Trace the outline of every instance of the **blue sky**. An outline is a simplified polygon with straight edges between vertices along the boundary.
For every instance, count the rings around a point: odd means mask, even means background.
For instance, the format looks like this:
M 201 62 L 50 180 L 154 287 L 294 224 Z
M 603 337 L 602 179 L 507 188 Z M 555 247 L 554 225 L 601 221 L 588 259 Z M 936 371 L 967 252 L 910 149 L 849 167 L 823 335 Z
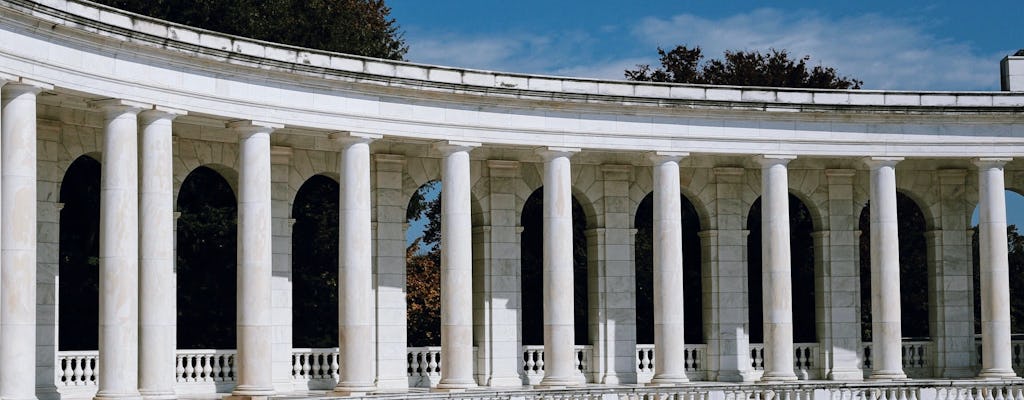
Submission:
M 640 2 L 601 0 L 576 1 L 540 0 L 387 0 L 393 16 L 401 26 L 410 49 L 406 59 L 415 62 L 501 71 L 598 78 L 621 79 L 623 70 L 641 63 L 657 65 L 656 47 L 670 48 L 679 44 L 702 47 L 707 57 L 719 57 L 725 49 L 765 50 L 770 48 L 787 49 L 794 55 L 810 55 L 812 63 L 836 67 L 841 74 L 863 80 L 865 89 L 928 90 L 999 90 L 999 59 L 1024 47 L 1024 1 L 888 1 L 870 0 L 848 1 L 716 1 L 648 0 Z M 1024 196 L 1010 195 L 1007 199 L 1009 223 L 1024 227 Z
M 678 44 L 701 45 L 707 56 L 718 57 L 726 49 L 764 50 L 770 48 L 786 49 L 795 55 L 811 55 L 811 62 L 837 67 L 841 74 L 864 80 L 866 89 L 943 90 L 998 90 L 998 61 L 1024 45 L 1024 1 L 880 1 L 872 0 L 825 2 L 690 1 L 650 0 L 636 2 L 601 0 L 578 1 L 536 0 L 495 1 L 491 0 L 388 0 L 393 16 L 403 29 L 410 48 L 407 59 L 416 62 L 503 71 L 603 78 L 622 78 L 622 71 L 639 63 L 657 64 L 656 47 L 670 48 Z

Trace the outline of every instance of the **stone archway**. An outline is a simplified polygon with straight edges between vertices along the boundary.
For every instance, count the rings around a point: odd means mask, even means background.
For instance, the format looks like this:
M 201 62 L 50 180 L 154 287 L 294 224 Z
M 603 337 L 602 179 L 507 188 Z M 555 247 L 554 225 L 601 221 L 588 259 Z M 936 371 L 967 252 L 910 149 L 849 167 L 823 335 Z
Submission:
M 236 345 L 236 277 L 237 255 L 237 204 L 235 196 L 225 178 L 209 167 L 198 167 L 189 174 L 182 184 L 178 196 L 177 207 L 181 213 L 177 223 L 177 345 L 179 349 L 233 349 Z

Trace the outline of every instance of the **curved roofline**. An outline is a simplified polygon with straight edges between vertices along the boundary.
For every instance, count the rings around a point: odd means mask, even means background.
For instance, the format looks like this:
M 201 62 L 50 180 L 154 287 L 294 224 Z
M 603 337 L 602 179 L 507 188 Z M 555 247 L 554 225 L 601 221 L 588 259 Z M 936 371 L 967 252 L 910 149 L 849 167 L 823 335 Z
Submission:
M 554 95 L 612 96 L 621 98 L 686 100 L 724 102 L 831 105 L 836 106 L 853 105 L 913 107 L 1024 107 L 1024 99 L 1009 92 L 989 91 L 933 91 L 816 89 L 684 84 L 552 76 L 451 67 L 358 56 L 285 45 L 219 33 L 144 16 L 82 0 L 0 0 L 4 7 L 74 29 L 83 30 L 125 42 L 131 42 L 236 63 L 267 67 L 276 67 L 319 75 L 330 74 L 368 80 L 402 83 L 444 89 L 456 85 L 462 90 L 491 92 L 500 91 L 548 93 Z

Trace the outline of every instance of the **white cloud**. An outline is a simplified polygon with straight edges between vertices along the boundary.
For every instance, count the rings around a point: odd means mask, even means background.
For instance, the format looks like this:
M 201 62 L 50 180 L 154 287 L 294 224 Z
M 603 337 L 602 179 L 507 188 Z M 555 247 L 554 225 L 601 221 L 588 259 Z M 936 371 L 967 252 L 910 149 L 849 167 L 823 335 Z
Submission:
M 770 48 L 786 49 L 794 56 L 811 55 L 811 63 L 835 67 L 841 74 L 863 80 L 867 89 L 944 90 L 998 90 L 998 61 L 1007 53 L 981 54 L 968 43 L 935 36 L 931 31 L 937 28 L 924 21 L 908 20 L 872 14 L 834 18 L 813 12 L 792 12 L 766 8 L 716 19 L 684 14 L 667 18 L 649 17 L 632 23 L 633 28 L 624 31 L 617 26 L 597 26 L 591 31 L 552 31 L 496 33 L 473 37 L 450 32 L 409 32 L 410 51 L 407 57 L 416 62 L 501 71 L 612 79 L 623 79 L 623 71 L 641 63 L 657 64 L 655 47 L 671 48 L 678 44 L 700 45 L 707 57 L 720 57 L 726 49 L 766 50 Z
M 978 54 L 969 44 L 936 37 L 928 32 L 925 23 L 897 19 L 874 14 L 830 19 L 820 14 L 807 12 L 787 13 L 772 9 L 761 9 L 716 20 L 685 14 L 666 19 L 648 18 L 638 24 L 634 32 L 637 38 L 653 46 L 671 47 L 680 44 L 700 45 L 708 57 L 720 57 L 725 49 L 765 50 L 769 48 L 786 49 L 794 56 L 811 55 L 813 63 L 836 67 L 840 73 L 864 80 L 866 88 L 880 89 L 935 90 L 994 90 L 998 84 L 998 61 L 1004 54 Z
M 435 34 L 410 35 L 410 50 L 406 57 L 411 61 L 432 64 L 510 72 L 552 74 L 568 66 L 575 67 L 580 60 L 573 58 L 579 48 L 592 40 L 590 36 L 581 32 L 551 32 L 543 34 L 518 32 L 502 35 L 491 35 L 475 37 L 466 37 L 451 33 Z

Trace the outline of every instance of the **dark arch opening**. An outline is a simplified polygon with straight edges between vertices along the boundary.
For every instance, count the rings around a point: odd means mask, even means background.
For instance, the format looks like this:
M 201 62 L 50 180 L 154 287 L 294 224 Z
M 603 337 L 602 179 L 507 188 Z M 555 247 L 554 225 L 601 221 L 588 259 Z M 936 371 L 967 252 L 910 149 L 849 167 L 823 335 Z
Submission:
M 237 211 L 236 198 L 227 181 L 218 173 L 208 167 L 198 167 L 186 177 L 179 192 L 177 206 L 181 213 L 177 223 L 177 341 L 179 349 L 234 349 L 236 345 L 236 313 Z
M 685 196 L 681 195 L 683 263 L 684 305 L 685 326 L 684 330 L 685 342 L 689 344 L 704 343 L 703 329 L 702 278 L 701 268 L 702 264 L 701 244 L 699 234 L 701 228 L 698 214 L 694 206 Z M 649 193 L 639 204 L 635 217 L 634 225 L 637 230 L 634 249 L 636 276 L 635 280 L 636 300 L 636 325 L 637 343 L 646 344 L 654 344 L 653 293 L 653 193 Z
M 788 200 L 789 206 L 790 224 L 791 278 L 792 289 L 793 339 L 795 343 L 810 343 L 817 342 L 816 325 L 814 246 L 812 235 L 814 228 L 810 211 L 800 199 L 790 193 Z M 760 196 L 753 204 L 748 215 L 747 224 L 749 232 L 747 244 L 748 254 L 748 276 L 750 343 L 763 343 L 762 235 L 761 206 Z
M 306 181 L 298 190 L 292 210 L 292 216 L 295 221 L 292 234 L 293 316 L 293 342 L 296 347 L 307 348 L 338 347 L 338 264 L 339 260 L 338 243 L 339 213 L 339 184 L 332 179 L 321 175 L 315 175 Z
M 521 256 L 522 273 L 521 282 L 522 312 L 522 336 L 524 345 L 544 345 L 543 331 L 543 188 L 539 188 L 533 192 L 524 204 L 522 213 Z M 586 216 L 580 204 L 573 195 L 572 208 L 573 221 L 574 273 L 575 341 L 577 345 L 590 345 L 588 331 L 588 288 L 586 228 Z
M 407 342 L 411 347 L 437 346 L 441 344 L 441 333 L 440 300 L 441 291 L 440 272 L 441 198 L 442 182 L 434 180 L 420 186 L 409 201 L 406 218 L 408 223 L 406 256 Z
M 1023 220 L 1020 205 L 1024 203 L 1024 196 L 1012 190 L 1005 191 L 1007 209 L 1006 209 L 1008 225 L 1006 238 L 1008 245 L 1010 305 L 1011 332 L 1016 340 L 1024 334 L 1024 236 L 1014 222 Z M 978 221 L 979 207 L 976 205 L 972 220 L 972 252 L 974 315 L 974 324 L 975 334 L 981 334 L 981 301 L 979 240 Z
M 68 168 L 61 183 L 60 200 L 63 204 L 59 222 L 59 272 L 58 298 L 59 304 L 58 349 L 62 351 L 87 350 L 98 350 L 99 223 L 101 168 L 100 162 L 88 156 L 80 156 Z
M 926 228 L 924 214 L 918 205 L 907 195 L 897 191 L 898 238 L 899 242 L 901 321 L 902 335 L 906 338 L 918 338 L 925 339 L 930 337 L 929 324 L 928 268 L 926 255 L 927 245 L 924 234 Z M 860 215 L 859 224 L 861 234 L 859 243 L 861 300 L 861 321 L 862 341 L 867 342 L 871 341 L 871 289 L 870 204 L 866 204 Z

